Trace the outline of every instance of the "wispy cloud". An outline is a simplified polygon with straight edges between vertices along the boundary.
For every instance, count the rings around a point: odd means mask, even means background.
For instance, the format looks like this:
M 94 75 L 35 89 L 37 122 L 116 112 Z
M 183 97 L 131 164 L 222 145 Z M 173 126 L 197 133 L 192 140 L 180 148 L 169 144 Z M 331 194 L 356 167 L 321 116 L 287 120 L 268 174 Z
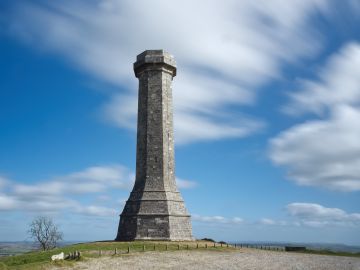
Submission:
M 7 211 L 29 211 L 37 213 L 55 213 L 66 210 L 67 212 L 72 213 L 101 216 L 114 215 L 117 211 L 108 207 L 92 205 L 83 205 L 80 201 L 83 196 L 90 193 L 101 193 L 115 189 L 124 189 L 129 190 L 133 182 L 134 174 L 123 166 L 115 165 L 110 166 L 96 166 L 87 168 L 84 170 L 66 175 L 56 177 L 47 181 L 36 182 L 32 185 L 19 183 L 7 180 L 7 192 L 0 194 L 0 210 Z
M 96 206 L 85 206 L 81 207 L 77 207 L 75 210 L 76 213 L 93 216 L 107 216 L 114 217 L 119 211 L 108 207 Z
M 277 222 L 275 220 L 267 218 L 262 218 L 260 221 L 261 224 L 266 225 L 275 225 Z
M 54 179 L 32 185 L 18 184 L 14 186 L 14 193 L 21 196 L 34 195 L 40 196 L 47 195 L 75 194 L 96 193 L 104 191 L 110 188 L 131 189 L 135 175 L 123 166 L 113 165 L 115 166 L 98 166 L 90 167 L 85 170 L 54 178 Z
M 197 186 L 197 182 L 183 179 L 177 178 L 176 177 L 176 181 L 178 188 L 183 189 L 189 189 L 193 188 Z
M 360 123 L 358 120 L 360 116 L 360 110 L 346 106 L 336 108 L 328 120 L 319 120 L 309 121 L 291 128 L 283 132 L 271 141 L 270 157 L 275 164 L 286 166 L 288 169 L 288 178 L 301 185 L 312 186 L 318 186 L 335 190 L 346 191 L 360 191 L 360 158 L 358 154 L 360 150 Z
M 17 201 L 14 197 L 6 195 L 7 194 L 1 194 L 0 192 L 0 210 L 6 210 L 15 209 L 18 205 Z
M 358 71 L 360 67 L 360 45 L 352 43 L 343 47 L 338 54 L 332 56 L 320 73 L 318 80 L 304 82 L 304 90 L 291 95 L 291 102 L 286 109 L 294 113 L 312 112 L 325 119 L 317 120 L 309 120 L 301 124 L 296 125 L 282 132 L 270 141 L 270 158 L 275 164 L 286 166 L 288 170 L 288 178 L 301 185 L 316 186 L 344 191 L 360 191 L 360 159 L 359 155 L 360 147 L 360 81 Z
M 192 220 L 199 222 L 212 224 L 216 225 L 223 224 L 231 224 L 229 225 L 243 224 L 244 222 L 244 220 L 242 218 L 236 217 L 229 218 L 221 216 L 203 216 L 195 214 L 193 215 L 192 216 Z
M 301 80 L 301 91 L 294 92 L 290 94 L 291 103 L 284 107 L 284 111 L 290 114 L 302 114 L 308 112 L 318 115 L 325 115 L 328 110 L 332 110 L 337 106 L 341 105 L 360 106 L 360 77 L 358 73 L 360 69 L 360 44 L 355 42 L 344 45 L 339 52 L 331 57 L 320 71 L 318 75 L 318 80 Z
M 83 170 L 52 178 L 46 181 L 39 181 L 32 184 L 21 184 L 17 182 L 8 180 L 4 178 L 0 178 L 1 183 L 6 183 L 7 186 L 6 193 L 0 191 L 0 211 L 24 211 L 36 213 L 47 213 L 53 214 L 65 211 L 69 213 L 93 216 L 115 216 L 119 211 L 125 200 L 122 198 L 120 202 L 112 201 L 111 192 L 115 190 L 125 190 L 127 193 L 132 188 L 134 181 L 134 173 L 122 165 L 90 166 Z M 177 178 L 178 188 L 192 188 L 196 186 L 196 182 Z M 93 203 L 89 203 L 89 200 L 82 200 L 89 194 L 94 197 Z M 113 205 L 117 205 L 117 210 L 112 208 Z
M 7 179 L 7 178 L 0 176 L 0 190 L 1 190 L 11 181 Z
M 328 225 L 333 226 L 358 226 L 360 223 L 360 213 L 348 213 L 341 209 L 337 208 L 328 208 L 318 204 L 310 203 L 290 203 L 286 208 L 288 212 L 291 216 L 296 218 L 298 223 L 306 226 L 315 227 L 323 227 Z
M 288 214 L 288 217 L 282 219 L 270 218 L 268 217 L 257 220 L 247 220 L 237 217 L 230 218 L 218 215 L 210 216 L 204 216 L 196 214 L 192 215 L 192 220 L 199 223 L 217 226 L 226 225 L 247 225 L 259 227 L 269 226 L 294 227 L 304 226 L 306 227 L 321 228 L 326 226 L 355 227 L 360 226 L 360 213 L 350 213 L 338 208 L 329 208 L 316 203 L 298 202 L 294 202 L 285 206 L 286 213 Z
M 136 80 L 133 75 L 131 65 L 138 53 L 150 48 L 165 48 L 175 55 L 178 62 L 178 77 L 174 80 L 175 126 L 177 144 L 196 141 L 248 136 L 264 127 L 264 123 L 260 120 L 245 114 L 234 114 L 232 108 L 256 103 L 257 88 L 271 79 L 281 76 L 281 66 L 285 63 L 294 62 L 302 58 L 314 55 L 321 45 L 318 33 L 308 26 L 312 15 L 327 9 L 328 2 L 321 0 L 295 0 L 290 3 L 279 1 L 240 1 L 229 0 L 224 3 L 216 1 L 183 1 L 169 2 L 162 0 L 151 1 L 151 9 L 148 1 L 129 1 L 110 0 L 106 1 L 66 1 L 37 4 L 31 3 L 14 4 L 13 12 L 8 16 L 9 32 L 38 48 L 63 55 L 76 66 L 100 79 L 114 84 L 126 91 L 111 94 L 108 104 L 104 105 L 103 111 L 106 118 L 113 123 L 124 128 L 134 128 L 136 112 Z
M 269 226 L 304 227 L 321 228 L 329 226 L 334 227 L 356 227 L 360 225 L 360 213 L 348 213 L 342 209 L 336 208 L 329 208 L 316 203 L 298 202 L 288 204 L 285 208 L 286 212 L 289 217 L 285 219 L 277 220 L 278 219 L 264 218 L 260 219 L 258 222 L 254 222 L 254 224 L 259 224 L 265 226 Z

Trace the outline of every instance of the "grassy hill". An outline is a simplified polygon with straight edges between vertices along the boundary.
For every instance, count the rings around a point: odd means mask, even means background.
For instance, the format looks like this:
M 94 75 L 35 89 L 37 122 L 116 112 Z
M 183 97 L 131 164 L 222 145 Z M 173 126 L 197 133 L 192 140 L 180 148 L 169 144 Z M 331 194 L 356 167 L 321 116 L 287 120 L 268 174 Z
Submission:
M 161 252 L 183 250 L 220 250 L 225 251 L 230 250 L 234 250 L 234 246 L 206 241 L 180 242 L 148 241 L 144 242 L 140 241 L 130 242 L 124 242 L 105 241 L 99 242 L 79 243 L 61 247 L 48 251 L 32 251 L 20 255 L 4 257 L 0 258 L 0 270 L 28 269 L 26 270 L 44 269 L 48 266 L 52 265 L 67 266 L 73 266 L 76 260 L 63 261 L 59 262 L 51 262 L 51 256 L 58 253 L 63 252 L 67 254 L 71 252 L 80 251 L 82 255 L 81 260 L 85 260 L 89 258 L 104 256 L 123 256 L 129 253 L 149 251 L 156 251 Z M 306 253 L 330 255 L 360 257 L 360 253 L 337 252 L 326 250 L 308 250 L 304 252 Z
M 198 249 L 219 250 L 223 250 L 231 248 L 231 246 L 221 245 L 218 242 L 215 247 L 213 242 L 206 241 L 182 242 L 152 242 L 142 242 L 138 241 L 132 242 L 121 242 L 106 241 L 102 242 L 98 242 L 82 243 L 61 247 L 48 251 L 34 251 L 25 253 L 20 255 L 4 257 L 0 258 L 0 270 L 25 269 L 40 269 L 53 264 L 50 259 L 52 255 L 62 252 L 66 254 L 76 251 L 80 251 L 82 254 L 82 260 L 90 257 L 109 256 L 116 256 L 128 253 L 150 251 L 160 251 L 158 252 L 169 251 Z M 62 261 L 55 264 L 64 265 L 71 265 L 75 263 L 75 261 Z

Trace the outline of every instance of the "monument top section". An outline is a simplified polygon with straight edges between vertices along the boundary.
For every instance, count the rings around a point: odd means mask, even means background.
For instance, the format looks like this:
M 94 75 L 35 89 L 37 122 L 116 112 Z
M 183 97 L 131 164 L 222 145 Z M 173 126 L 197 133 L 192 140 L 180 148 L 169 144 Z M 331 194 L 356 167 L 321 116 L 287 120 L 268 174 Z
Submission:
M 157 69 L 171 73 L 172 77 L 176 76 L 176 63 L 173 56 L 167 52 L 163 50 L 147 50 L 137 56 L 137 60 L 134 64 L 134 68 L 135 76 L 138 77 L 141 72 L 148 70 L 157 70 Z

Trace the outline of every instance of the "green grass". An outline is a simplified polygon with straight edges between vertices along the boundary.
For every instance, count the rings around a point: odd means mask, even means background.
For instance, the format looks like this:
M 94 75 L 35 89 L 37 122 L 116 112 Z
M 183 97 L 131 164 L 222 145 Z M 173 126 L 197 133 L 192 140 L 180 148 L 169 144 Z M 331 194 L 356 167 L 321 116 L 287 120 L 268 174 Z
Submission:
M 205 245 L 207 244 L 207 250 L 228 250 L 232 247 L 227 248 L 225 244 L 222 248 L 218 243 L 214 248 L 213 243 L 204 241 L 192 242 L 143 242 L 139 241 L 129 242 L 116 242 L 110 241 L 108 242 L 99 242 L 81 243 L 58 248 L 48 251 L 40 251 L 30 252 L 19 255 L 0 258 L 0 270 L 27 269 L 35 270 L 36 269 L 46 269 L 47 266 L 51 265 L 68 266 L 74 264 L 74 261 L 51 262 L 51 256 L 58 253 L 63 252 L 66 254 L 77 250 L 82 253 L 82 258 L 85 259 L 89 257 L 110 256 L 115 256 L 115 247 L 117 250 L 117 255 L 126 254 L 128 253 L 128 246 L 130 249 L 130 253 L 137 252 L 143 252 L 145 246 L 145 251 L 154 251 L 154 245 L 157 252 L 184 250 L 188 249 L 191 250 L 197 249 L 197 243 L 199 248 L 205 250 Z
M 107 242 L 99 242 L 81 243 L 54 249 L 50 251 L 44 251 L 30 252 L 19 255 L 0 258 L 0 270 L 13 270 L 17 269 L 22 270 L 28 270 L 47 269 L 50 265 L 65 266 L 72 266 L 77 262 L 73 260 L 67 261 L 51 262 L 51 256 L 58 253 L 63 252 L 66 254 L 77 250 L 81 252 L 82 256 L 80 260 L 86 260 L 87 258 L 91 258 L 103 256 L 120 256 L 128 253 L 128 247 L 130 247 L 130 253 L 143 252 L 144 246 L 146 251 L 154 251 L 154 244 L 156 252 L 177 251 L 178 249 L 183 250 L 197 250 L 197 244 L 199 250 L 219 251 L 220 250 L 224 251 L 235 250 L 232 246 L 227 247 L 224 244 L 222 248 L 219 243 L 216 243 L 216 247 L 213 247 L 214 243 L 205 241 L 189 242 L 153 242 L 149 241 L 143 242 L 139 241 L 129 242 L 116 242 L 111 241 Z M 360 253 L 339 252 L 335 252 L 327 250 L 306 250 L 301 253 L 343 256 L 360 257 Z M 115 255 L 115 247 L 117 250 L 117 255 Z M 208 248 L 204 248 L 206 244 Z

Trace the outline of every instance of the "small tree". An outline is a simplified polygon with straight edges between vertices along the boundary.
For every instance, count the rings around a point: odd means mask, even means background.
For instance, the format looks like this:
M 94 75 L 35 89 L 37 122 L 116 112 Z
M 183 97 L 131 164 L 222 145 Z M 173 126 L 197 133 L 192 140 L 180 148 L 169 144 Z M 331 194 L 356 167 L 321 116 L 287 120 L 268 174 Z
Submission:
M 28 232 L 31 238 L 33 238 L 39 245 L 42 249 L 43 250 L 48 250 L 56 247 L 57 246 L 57 242 L 63 239 L 63 234 L 58 229 L 51 218 L 41 216 L 36 218 L 31 222 L 29 231 Z

